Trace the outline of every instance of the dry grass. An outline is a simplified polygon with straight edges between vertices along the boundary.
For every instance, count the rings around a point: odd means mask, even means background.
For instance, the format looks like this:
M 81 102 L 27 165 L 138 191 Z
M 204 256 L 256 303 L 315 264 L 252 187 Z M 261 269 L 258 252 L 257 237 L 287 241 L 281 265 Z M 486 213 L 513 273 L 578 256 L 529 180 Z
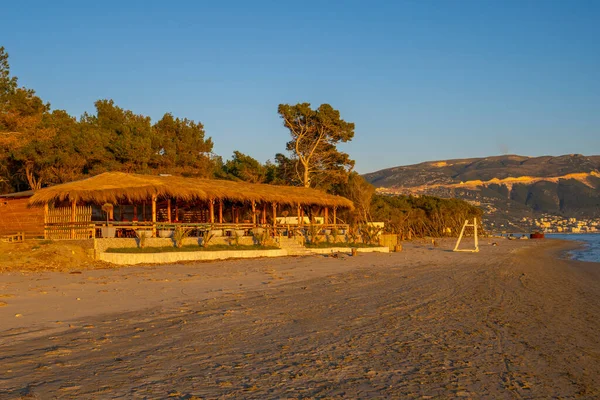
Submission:
M 351 201 L 343 197 L 327 194 L 318 190 L 309 188 L 260 184 L 255 184 L 222 180 L 213 180 L 172 176 L 161 176 L 130 174 L 119 172 L 108 172 L 96 176 L 39 190 L 33 195 L 30 201 L 31 205 L 38 206 L 57 201 L 74 200 L 99 204 L 108 203 L 115 203 L 119 200 L 127 200 L 131 202 L 145 201 L 154 196 L 176 198 L 184 201 L 197 200 L 205 201 L 222 199 L 243 202 L 263 202 L 293 205 L 297 204 L 335 207 L 352 209 L 353 205 Z
M 64 242 L 36 241 L 27 241 L 22 243 L 8 243 L 0 242 L 0 273 L 12 271 L 17 271 L 25 273 L 47 271 L 67 271 L 107 267 L 106 263 L 95 261 L 88 252 L 87 250 L 75 244 Z M 0 294 L 0 298 L 9 296 Z

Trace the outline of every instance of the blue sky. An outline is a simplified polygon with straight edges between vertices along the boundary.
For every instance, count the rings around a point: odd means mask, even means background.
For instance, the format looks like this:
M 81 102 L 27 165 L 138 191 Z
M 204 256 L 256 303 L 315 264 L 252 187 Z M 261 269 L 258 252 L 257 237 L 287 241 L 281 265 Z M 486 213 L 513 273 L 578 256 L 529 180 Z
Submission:
M 496 155 L 506 153 L 526 155 L 600 154 L 600 1 L 488 1 L 350 1 L 275 1 L 159 1 L 45 2 L 21 1 L 1 5 L 0 44 L 9 52 L 12 71 L 22 84 L 33 89 L 54 108 L 67 110 L 72 116 L 94 111 L 94 101 L 110 97 L 121 107 L 158 119 L 166 112 L 202 122 L 215 144 L 215 152 L 227 159 L 237 149 L 264 162 L 283 150 L 289 137 L 276 112 L 279 103 L 328 103 L 340 110 L 343 118 L 356 123 L 355 140 L 341 147 L 357 161 L 356 170 L 362 173 L 430 160 Z

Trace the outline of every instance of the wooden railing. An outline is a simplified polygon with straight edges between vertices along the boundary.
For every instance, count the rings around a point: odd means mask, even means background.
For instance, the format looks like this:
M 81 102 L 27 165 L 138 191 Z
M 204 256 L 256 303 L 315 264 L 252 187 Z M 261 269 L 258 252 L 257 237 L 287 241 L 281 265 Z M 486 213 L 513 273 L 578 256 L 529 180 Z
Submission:
M 192 236 L 199 236 L 208 231 L 221 231 L 221 236 L 246 236 L 251 234 L 253 230 L 262 229 L 273 237 L 287 236 L 291 237 L 300 235 L 305 237 L 310 230 L 317 228 L 319 234 L 332 234 L 336 229 L 338 234 L 342 235 L 348 232 L 349 226 L 344 224 L 286 225 L 259 224 L 245 223 L 190 223 L 146 222 L 112 221 L 106 222 L 94 221 L 92 222 L 58 222 L 45 224 L 46 237 L 53 240 L 70 239 L 86 239 L 94 237 L 135 237 L 138 231 L 147 231 L 156 232 L 156 236 L 161 236 L 161 231 L 173 231 L 178 228 L 189 229 Z

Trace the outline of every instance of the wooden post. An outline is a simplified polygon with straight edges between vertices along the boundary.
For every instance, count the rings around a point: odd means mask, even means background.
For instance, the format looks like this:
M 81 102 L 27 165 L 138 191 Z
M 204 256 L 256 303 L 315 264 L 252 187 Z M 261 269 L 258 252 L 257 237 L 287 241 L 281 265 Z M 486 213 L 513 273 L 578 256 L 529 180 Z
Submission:
M 47 239 L 47 232 L 46 225 L 48 222 L 48 218 L 49 208 L 47 202 L 44 206 L 44 239 Z
M 301 227 L 302 223 L 301 216 L 301 207 L 299 203 L 297 205 L 297 223 L 298 227 Z
M 71 224 L 72 222 L 71 229 L 71 239 L 75 239 L 75 227 L 74 223 L 76 222 L 76 200 L 72 200 L 71 205 Z
M 262 220 L 262 224 L 265 225 L 266 223 L 267 207 L 266 202 L 263 203 Z
M 273 228 L 277 227 L 276 226 L 276 211 L 277 205 L 276 203 L 272 203 L 273 222 Z
M 223 201 L 224 200 L 220 199 L 219 204 L 219 223 L 222 224 L 223 222 Z
M 324 212 L 324 223 L 327 224 L 329 223 L 329 208 L 327 207 L 325 207 Z
M 337 217 L 336 213 L 337 207 L 334 206 L 333 209 L 333 225 L 337 225 Z
M 256 226 L 256 205 L 254 201 L 251 201 L 252 215 L 252 222 L 253 226 Z
M 215 219 L 214 216 L 214 199 L 209 199 L 210 217 L 210 223 L 213 224 Z
M 167 221 L 170 223 L 172 222 L 171 211 L 171 198 L 167 199 L 167 211 L 168 217 Z
M 156 237 L 156 200 L 157 202 L 156 196 L 152 196 L 152 237 Z
M 474 239 L 475 249 L 478 250 L 479 250 L 478 243 L 478 231 L 477 222 L 477 218 L 474 218 L 473 225 L 474 223 Z

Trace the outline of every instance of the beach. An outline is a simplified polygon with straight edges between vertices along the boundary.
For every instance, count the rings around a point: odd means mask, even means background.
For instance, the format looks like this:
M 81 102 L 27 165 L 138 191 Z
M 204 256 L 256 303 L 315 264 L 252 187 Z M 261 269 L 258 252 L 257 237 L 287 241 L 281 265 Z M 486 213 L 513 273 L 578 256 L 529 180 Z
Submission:
M 567 260 L 561 255 L 578 245 L 562 241 L 482 239 L 479 253 L 453 253 L 453 241 L 407 243 L 400 253 L 294 257 L 223 261 L 175 265 L 71 270 L 63 272 L 4 272 L 0 278 L 0 398 L 31 398 L 91 399 L 112 398 L 249 398 L 254 399 L 277 398 L 599 398 L 600 392 L 600 264 Z

